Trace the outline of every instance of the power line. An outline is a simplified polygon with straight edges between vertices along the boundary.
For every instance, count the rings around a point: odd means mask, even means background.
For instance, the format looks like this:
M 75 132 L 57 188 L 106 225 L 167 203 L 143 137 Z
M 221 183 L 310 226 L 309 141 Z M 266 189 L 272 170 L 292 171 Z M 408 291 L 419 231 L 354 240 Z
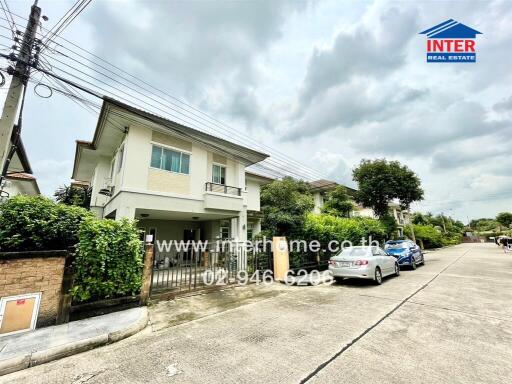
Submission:
M 65 15 L 63 15 L 50 31 L 44 36 L 43 41 L 44 45 L 49 45 L 50 42 L 67 28 L 76 17 L 90 4 L 92 0 L 77 0 L 77 1 Z M 42 51 L 45 50 L 43 46 Z
M 117 98 L 120 96 L 107 89 L 97 85 L 78 76 L 74 74 L 64 70 L 60 67 L 54 66 L 55 69 L 60 71 L 79 80 L 80 81 L 85 83 L 89 86 L 95 87 L 104 92 L 110 93 L 112 95 Z M 277 170 L 284 175 L 289 174 L 299 178 L 309 178 L 312 177 L 308 175 L 305 177 L 305 174 L 282 167 L 280 164 L 276 163 L 272 160 L 269 160 L 273 168 Z M 92 79 L 97 81 L 104 85 L 108 86 L 116 90 L 129 97 L 133 97 L 131 95 L 124 91 L 118 88 L 114 87 L 91 75 L 85 72 L 76 69 L 64 63 L 63 64 Z M 169 115 L 175 118 L 180 118 L 175 115 L 171 113 L 167 112 L 160 108 L 144 100 L 139 101 Z M 136 105 L 140 108 L 141 107 L 140 103 L 135 102 L 131 100 L 131 103 Z M 214 129 L 213 129 L 215 131 L 219 131 Z
M 73 63 L 78 64 L 97 73 L 134 92 L 136 92 L 169 110 L 184 116 L 185 119 L 188 119 L 187 124 L 191 123 L 188 121 L 193 121 L 201 125 L 202 127 L 207 128 L 221 134 L 224 132 L 210 125 L 212 123 L 206 120 L 199 115 L 192 113 L 192 116 L 198 117 L 198 119 L 189 115 L 190 111 L 187 110 L 174 103 L 165 104 L 160 99 L 149 96 L 141 92 L 135 88 L 131 87 L 104 73 L 94 68 L 72 58 L 62 53 L 57 51 L 57 53 L 65 56 L 71 59 Z M 52 56 L 49 60 L 54 60 L 80 73 L 126 94 L 127 93 L 87 73 L 76 68 L 76 66 L 72 66 Z M 305 175 L 309 178 L 322 178 L 323 176 L 317 172 L 307 168 L 304 166 Z M 145 104 L 149 105 L 158 110 L 181 120 L 183 118 L 162 110 L 161 108 L 154 105 L 143 100 L 140 100 Z M 260 144 L 254 140 L 248 140 L 256 143 L 253 147 L 273 150 L 272 148 Z M 231 133 L 238 137 L 243 137 L 243 139 L 249 139 L 241 135 L 235 131 Z M 290 158 L 286 158 L 283 156 L 275 156 L 289 162 L 290 162 Z M 185 110 L 185 113 L 170 106 L 171 104 L 181 109 Z M 140 86 L 128 80 L 132 84 L 139 87 Z M 112 73 L 113 72 L 100 65 L 103 68 Z M 243 140 L 236 140 L 239 142 L 243 142 Z M 229 139 L 233 140 L 232 135 Z M 299 162 L 298 166 L 302 166 Z M 293 159 L 292 161 L 296 163 Z
M 287 176 L 288 175 L 292 175 L 295 177 L 301 178 L 305 178 L 307 179 L 312 177 L 309 173 L 306 177 L 304 173 L 300 173 L 290 171 L 290 169 L 281 167 L 279 162 L 276 168 L 279 168 L 279 172 L 277 175 L 279 177 Z M 270 162 L 276 167 L 276 166 L 273 159 L 271 158 Z M 75 69 L 76 68 L 70 66 L 65 63 L 62 63 L 65 65 L 73 69 Z M 93 77 L 88 74 L 81 71 L 81 72 L 89 77 Z M 108 86 L 112 87 L 111 85 L 105 83 L 105 82 L 101 82 L 104 84 Z M 276 172 L 272 172 L 272 175 L 276 177 Z M 65 73 L 73 76 L 71 73 L 64 71 Z M 96 78 L 92 78 L 98 81 L 102 81 Z M 78 76 L 74 75 L 77 78 L 83 80 Z M 94 86 L 94 84 L 89 82 L 87 83 Z M 147 96 L 143 94 L 143 96 L 147 97 Z M 171 110 L 175 111 L 175 110 L 171 108 Z M 174 116 L 172 117 L 178 117 L 176 116 L 172 115 Z M 117 89 L 118 90 L 117 88 L 113 87 L 113 88 Z M 116 81 L 115 79 L 112 80 Z M 121 84 L 124 85 L 125 87 L 125 84 Z M 102 90 L 104 90 L 103 87 Z
M 238 135 L 237 131 L 202 111 L 190 105 L 178 98 L 162 90 L 155 87 L 141 79 L 116 66 L 96 55 L 86 50 L 61 36 L 58 36 L 58 38 L 68 43 L 93 57 L 94 57 L 123 73 L 155 90 L 164 95 L 173 99 L 197 112 L 211 120 L 217 126 L 221 125 L 224 130 L 227 128 L 229 132 L 229 135 Z M 244 137 L 245 140 L 249 139 L 258 145 L 259 148 L 266 148 L 266 150 L 270 150 L 271 154 L 282 159 L 287 162 L 292 163 L 306 171 L 311 175 L 305 178 L 325 178 L 325 176 L 321 173 L 308 167 L 273 148 L 255 141 L 248 137 Z M 129 80 L 91 60 L 65 46 L 62 44 L 55 42 L 56 45 L 61 47 L 84 59 L 88 60 L 106 70 L 148 92 L 149 90 Z M 82 63 L 61 52 L 55 52 L 62 55 L 63 55 L 80 64 Z M 191 114 L 192 112 L 180 106 L 175 105 Z M 14 16 L 21 17 L 18 14 Z M 311 176 L 313 173 L 315 176 Z
M 195 140 L 200 142 L 204 145 L 215 150 L 223 150 L 216 146 L 202 140 L 195 138 Z M 191 135 L 181 130 L 174 127 L 179 134 L 179 136 L 191 139 Z M 121 127 L 118 122 L 107 118 L 107 120 L 119 129 L 124 131 L 124 127 Z M 154 123 L 158 123 L 158 121 L 154 121 L 154 119 L 145 115 L 139 114 L 141 113 L 135 112 L 142 117 L 153 122 Z M 274 169 L 261 165 L 261 167 L 275 173 Z M 137 120 L 127 117 L 123 115 L 123 117 L 134 122 L 140 123 Z M 240 154 L 240 152 L 234 151 L 238 153 L 238 157 L 243 160 L 247 161 L 249 160 L 244 158 Z M 69 97 L 72 96 L 64 92 L 62 93 Z M 49 73 L 50 76 L 55 76 L 53 75 Z M 78 99 L 82 99 L 79 96 Z
M 230 127 L 224 124 L 212 117 L 197 109 L 196 108 L 185 103 L 179 99 L 161 90 L 152 86 L 148 83 L 127 72 L 92 53 L 84 49 L 70 41 L 58 35 L 59 39 L 65 41 L 92 56 L 97 58 L 103 62 L 127 75 L 169 97 L 189 107 L 210 119 L 214 121 L 215 125 L 222 124 L 224 130 L 226 126 L 230 130 L 230 134 L 240 135 Z M 323 178 L 324 176 L 317 171 L 308 168 L 308 167 L 285 155 L 279 155 L 281 156 L 274 155 L 280 158 L 287 162 L 291 162 L 296 164 L 295 167 L 299 167 L 302 169 L 303 173 L 292 171 L 288 168 L 283 168 L 280 163 L 276 163 L 274 159 L 269 159 L 266 161 L 272 163 L 273 167 L 279 169 L 279 173 L 284 175 L 289 174 L 293 175 L 296 177 L 308 179 Z M 55 42 L 56 45 L 62 47 L 76 55 L 92 62 L 95 64 L 100 66 L 106 70 L 125 80 L 129 81 L 129 80 L 83 56 L 60 43 Z M 258 147 L 264 147 L 270 149 L 273 155 L 273 152 L 280 153 L 280 152 L 268 146 L 262 146 L 259 142 L 253 141 L 258 144 Z M 61 52 L 53 51 L 57 54 L 61 54 L 82 65 L 82 63 Z M 62 71 L 65 73 L 83 81 L 80 77 L 65 71 Z M 131 83 L 148 92 L 149 90 L 135 83 L 131 82 Z M 190 111 L 175 104 L 174 105 L 190 113 Z M 103 82 L 102 83 L 115 89 L 116 88 Z M 175 118 L 178 118 L 175 115 L 168 113 Z M 94 84 L 86 81 L 90 85 L 95 86 Z M 150 103 L 143 101 L 145 104 L 150 105 Z M 210 126 L 210 129 L 218 131 Z M 170 107 L 169 108 L 176 112 L 176 110 Z M 125 88 L 126 84 L 121 83 Z M 107 75 L 102 73 L 103 77 Z M 88 77 L 93 77 L 87 74 L 86 74 Z M 243 138 L 247 140 L 248 136 Z M 96 79 L 97 82 L 102 80 Z M 76 68 L 72 67 L 75 71 Z M 149 96 L 145 95 L 143 96 L 147 97 Z M 152 108 L 155 108 L 154 104 Z M 85 74 L 82 70 L 81 72 Z M 100 73 L 99 71 L 95 71 Z M 190 116 L 188 116 L 189 120 Z
M 54 25 L 44 36 L 42 40 L 45 41 L 43 40 L 49 41 L 50 38 L 48 37 L 53 34 L 54 34 L 54 29 L 57 29 L 62 21 L 70 14 L 70 12 L 74 11 L 75 7 L 80 3 L 84 1 L 82 0 L 77 0 L 72 6 Z
M 0 6 L 2 9 L 7 19 L 6 20 L 9 24 L 11 31 L 13 39 L 16 37 L 16 25 L 13 18 L 12 14 L 11 14 L 6 0 L 5 1 L 5 7 L 3 3 L 4 1 L 5 0 L 0 0 Z

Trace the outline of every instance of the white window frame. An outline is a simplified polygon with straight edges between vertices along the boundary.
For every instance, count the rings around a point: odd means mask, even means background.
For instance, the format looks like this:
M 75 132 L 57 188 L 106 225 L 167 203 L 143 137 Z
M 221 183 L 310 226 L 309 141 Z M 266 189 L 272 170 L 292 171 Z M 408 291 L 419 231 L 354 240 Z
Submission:
M 25 329 L 1 334 L 0 337 L 30 331 L 35 329 L 37 321 L 38 315 L 41 299 L 41 291 L 36 293 L 23 294 L 12 296 L 4 297 L 0 298 L 0 327 L 1 327 L 5 313 L 5 309 L 7 302 L 16 300 L 27 299 L 35 299 L 34 309 L 31 320 L 30 327 Z
M 247 222 L 247 231 L 246 229 L 247 240 L 252 240 L 254 236 L 254 232 L 255 224 L 254 222 Z M 253 236 L 249 237 L 249 231 L 251 231 L 252 235 Z
M 223 225 L 223 221 L 225 220 L 221 220 L 219 223 L 219 235 L 222 240 L 230 239 L 231 233 L 231 223 L 229 219 L 226 220 L 226 225 Z M 222 233 L 223 235 L 223 229 L 227 229 L 228 238 L 223 238 Z
M 227 185 L 227 168 L 225 164 L 222 164 L 213 162 L 212 165 L 212 182 L 215 184 L 223 185 Z M 216 182 L 214 178 L 214 167 L 218 167 L 222 170 L 223 168 L 224 170 L 224 183 L 220 182 Z M 221 171 L 220 178 L 222 178 L 222 171 Z
M 151 157 L 153 156 L 150 156 L 150 168 L 175 174 L 186 175 L 190 175 L 191 173 L 191 165 L 192 153 L 189 151 L 177 148 L 156 142 L 151 141 L 151 154 L 153 150 L 153 147 L 158 147 L 162 149 L 165 149 L 179 153 L 180 153 L 180 171 L 181 169 L 182 159 L 182 155 L 184 154 L 189 156 L 189 172 L 187 173 L 173 171 L 162 168 L 162 158 L 161 156 L 160 167 L 156 167 L 152 166 L 151 161 Z

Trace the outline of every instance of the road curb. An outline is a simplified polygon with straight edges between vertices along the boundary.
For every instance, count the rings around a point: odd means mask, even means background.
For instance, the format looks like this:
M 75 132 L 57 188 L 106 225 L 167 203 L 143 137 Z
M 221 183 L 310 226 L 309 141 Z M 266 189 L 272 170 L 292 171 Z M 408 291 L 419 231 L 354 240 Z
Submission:
M 108 333 L 101 334 L 96 336 L 57 346 L 39 351 L 35 351 L 29 354 L 0 361 L 0 376 L 18 371 L 53 361 L 76 354 L 84 352 L 98 347 L 113 343 L 129 337 L 141 331 L 147 326 L 149 318 L 147 307 L 144 307 L 141 316 L 137 321 L 123 329 Z
M 113 343 L 129 337 L 143 330 L 147 326 L 149 319 L 148 311 L 147 307 L 143 307 L 144 313 L 138 321 L 124 329 L 109 333 L 108 335 L 108 339 L 107 343 Z

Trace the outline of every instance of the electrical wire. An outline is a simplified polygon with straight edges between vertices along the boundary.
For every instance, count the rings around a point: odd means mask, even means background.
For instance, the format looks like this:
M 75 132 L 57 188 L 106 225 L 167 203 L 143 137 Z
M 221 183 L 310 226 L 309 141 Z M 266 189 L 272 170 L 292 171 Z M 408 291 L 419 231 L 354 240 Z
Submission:
M 73 12 L 75 8 L 79 3 L 83 3 L 83 0 L 77 0 L 72 6 L 55 24 L 44 36 L 42 40 L 45 41 L 49 40 L 49 38 L 59 26 L 63 20 L 71 13 L 69 12 Z
M 190 108 L 194 109 L 201 114 L 213 120 L 218 124 L 219 123 L 230 129 L 229 135 L 230 139 L 233 134 L 238 134 L 235 130 L 229 127 L 212 117 L 190 105 L 186 104 L 181 100 L 161 90 L 152 86 L 148 83 L 114 65 L 68 40 L 60 36 L 58 37 L 60 39 L 74 46 L 92 56 L 97 58 L 112 67 L 145 84 L 163 94 L 174 99 Z M 306 166 L 274 149 L 268 146 L 262 145 L 257 141 L 253 141 L 263 147 L 269 149 L 274 156 L 282 158 L 285 162 L 292 163 L 304 169 L 306 169 L 310 172 L 316 172 L 315 176 L 310 176 L 307 178 L 324 178 L 323 174 Z M 88 60 L 101 67 L 109 71 L 126 80 L 129 80 L 91 60 L 81 55 L 60 43 L 56 43 L 56 45 L 60 46 L 84 59 Z M 56 53 L 69 57 L 70 56 L 58 51 Z M 132 83 L 141 88 L 140 84 L 136 84 L 132 82 Z M 79 64 L 83 63 L 80 61 L 75 61 Z M 180 106 L 178 107 L 187 110 Z M 280 154 L 280 157 L 276 154 Z
M 105 93 L 112 95 L 112 97 L 119 99 L 120 97 L 114 93 L 107 89 L 96 84 L 86 80 L 70 72 L 66 71 L 61 68 L 54 65 L 54 68 L 69 76 L 75 77 L 78 80 L 87 84 L 88 86 L 95 87 Z M 288 173 L 293 176 L 298 178 L 305 179 L 310 178 L 301 173 L 285 168 L 277 164 L 272 163 L 272 168 L 276 169 L 285 175 Z M 94 77 L 84 72 L 79 70 L 80 73 L 93 79 L 105 85 L 109 86 L 109 85 Z M 165 111 L 143 100 L 139 100 L 143 103 L 159 110 L 160 111 L 165 113 Z M 124 91 L 115 87 L 110 86 L 113 88 L 127 96 L 131 98 L 131 95 Z M 134 101 L 130 102 L 135 105 L 140 109 L 144 109 L 141 104 Z M 177 118 L 177 116 L 171 113 L 167 113 L 175 118 Z M 68 67 L 73 68 L 68 65 Z
M 43 38 L 43 43 L 48 46 L 56 37 L 66 29 L 77 16 L 83 12 L 86 7 L 90 4 L 92 0 L 78 0 L 72 7 L 52 28 Z M 42 51 L 46 48 L 43 47 L 41 51 Z
M 6 19 L 9 24 L 13 39 L 15 38 L 16 34 L 16 25 L 13 18 L 11 13 L 7 4 L 7 1 L 5 0 L 5 7 L 4 6 L 3 2 L 4 0 L 0 0 L 0 6 L 2 9 L 7 19 Z M 10 21 L 9 19 L 10 16 Z
M 72 42 L 59 36 L 58 36 L 61 40 L 65 41 L 92 56 L 97 58 L 112 67 L 124 73 L 142 83 L 146 84 L 150 87 L 176 100 L 190 108 L 194 109 L 202 115 L 219 123 L 225 126 L 225 125 L 214 118 L 195 108 L 185 103 L 179 99 L 163 91 L 156 88 L 116 66 L 86 50 L 78 46 Z M 296 176 L 300 176 L 300 178 L 311 179 L 318 177 L 322 178 L 323 176 L 315 170 L 312 171 L 316 173 L 314 177 L 311 173 L 307 173 L 307 177 L 304 177 L 304 174 L 292 173 Z M 303 170 L 308 168 L 295 160 L 290 158 L 285 155 L 278 156 L 285 160 L 283 161 L 292 162 L 300 166 Z M 77 53 L 69 48 L 59 43 L 55 44 L 77 55 Z M 55 50 L 52 53 L 60 54 L 69 57 L 69 55 L 64 54 Z M 282 170 L 284 169 L 279 164 L 273 163 L 274 165 Z M 270 147 L 266 146 L 264 147 L 271 149 L 271 152 L 275 152 L 276 150 Z M 114 72 L 109 70 L 109 71 L 126 80 L 128 80 Z M 144 88 L 139 85 L 141 84 L 136 84 L 139 88 Z M 285 171 L 290 172 L 289 168 L 286 168 Z M 78 54 L 80 57 L 85 58 L 83 55 Z M 98 64 L 89 59 L 88 60 L 95 64 Z M 82 63 L 80 61 L 74 60 L 80 64 Z M 186 110 L 186 109 L 180 106 L 180 108 Z M 307 172 L 311 172 L 310 168 Z M 15 16 L 20 17 L 19 14 Z M 148 97 L 147 94 L 143 96 Z M 233 131 L 229 132 L 233 134 Z M 106 69 L 103 65 L 102 67 Z M 125 86 L 127 84 L 122 84 Z M 90 83 L 90 81 L 89 84 L 94 85 Z M 176 117 L 175 115 L 172 116 Z

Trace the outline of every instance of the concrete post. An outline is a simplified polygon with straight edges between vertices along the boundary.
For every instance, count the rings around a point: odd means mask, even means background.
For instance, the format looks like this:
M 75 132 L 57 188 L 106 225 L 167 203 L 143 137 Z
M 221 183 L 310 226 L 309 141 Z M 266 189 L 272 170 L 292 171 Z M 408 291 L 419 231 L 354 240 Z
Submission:
M 285 281 L 289 270 L 289 254 L 288 245 L 286 237 L 273 237 L 273 241 L 272 248 L 273 252 L 274 272 L 274 281 Z
M 151 285 L 153 269 L 154 257 L 154 245 L 148 243 L 145 247 L 144 263 L 142 277 L 142 284 L 140 296 L 140 305 L 147 305 L 148 300 L 150 296 L 151 290 Z

